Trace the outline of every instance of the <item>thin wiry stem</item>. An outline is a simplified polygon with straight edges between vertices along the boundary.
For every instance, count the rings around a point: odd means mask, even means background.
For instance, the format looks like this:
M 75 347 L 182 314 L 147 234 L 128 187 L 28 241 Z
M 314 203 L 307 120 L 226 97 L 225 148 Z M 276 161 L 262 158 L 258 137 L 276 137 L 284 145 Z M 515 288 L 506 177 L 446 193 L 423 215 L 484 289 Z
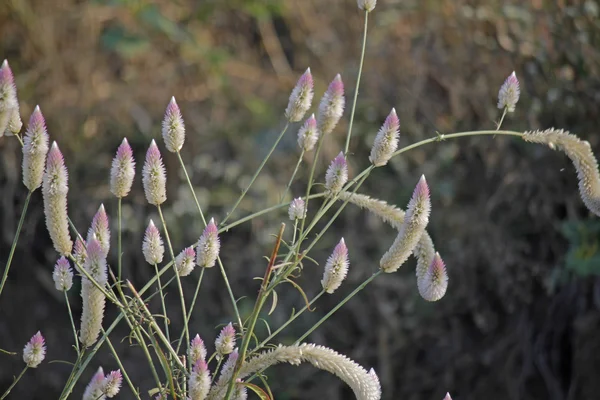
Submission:
M 131 381 L 118 355 L 118 354 L 112 344 L 110 339 L 107 337 L 107 343 L 113 356 L 117 362 L 118 365 L 122 373 L 124 379 L 127 383 L 135 397 L 139 400 L 141 400 L 141 399 L 137 390 Z M 103 329 L 102 328 L 102 332 L 105 333 Z
M 170 343 L 170 338 L 168 324 L 169 326 L 168 320 L 168 316 L 165 303 L 163 290 L 161 281 L 160 276 L 158 276 L 158 265 L 155 263 L 154 265 L 156 274 L 158 277 L 157 282 L 157 284 L 159 291 L 159 295 L 161 300 L 161 304 L 163 312 L 164 323 L 165 327 L 165 332 L 166 336 Z M 183 330 L 182 333 L 183 335 Z
M 118 275 L 117 284 L 120 289 L 121 284 L 122 274 L 122 200 L 119 196 L 118 201 L 118 258 L 118 265 L 117 269 Z M 122 292 L 122 290 L 119 291 Z
M 186 325 L 188 325 L 192 315 L 194 307 L 195 307 L 197 298 L 206 268 L 201 268 L 200 276 L 198 280 L 194 295 L 185 322 Z M 180 336 L 178 344 L 176 350 L 177 353 L 179 353 L 180 348 L 183 338 L 183 331 Z
M 8 396 L 10 392 L 22 377 L 27 370 L 28 368 L 27 364 L 24 369 L 21 372 L 15 379 L 13 382 L 2 396 L 1 398 L 0 396 L 0 400 L 4 399 Z
M 286 195 L 290 188 L 297 173 L 302 162 L 305 151 L 303 148 L 299 157 L 293 173 L 282 195 L 280 199 L 281 204 L 284 200 Z
M 79 355 L 80 351 L 79 342 L 76 328 L 74 322 L 72 311 L 70 306 L 70 302 L 68 297 L 67 290 L 63 291 L 64 294 L 70 320 L 74 336 L 76 350 L 78 355 Z
M 507 113 L 508 108 L 506 107 L 504 107 L 502 115 L 500 120 L 497 124 L 497 128 L 496 129 L 497 131 L 500 130 L 502 124 L 505 117 Z

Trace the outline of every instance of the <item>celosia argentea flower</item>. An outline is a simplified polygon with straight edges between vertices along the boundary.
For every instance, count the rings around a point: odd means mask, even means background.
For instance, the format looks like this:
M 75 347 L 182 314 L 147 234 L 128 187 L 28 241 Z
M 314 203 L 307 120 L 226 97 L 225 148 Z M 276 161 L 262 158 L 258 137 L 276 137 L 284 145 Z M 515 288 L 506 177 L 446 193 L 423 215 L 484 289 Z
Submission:
M 313 99 L 313 80 L 310 69 L 309 67 L 299 79 L 290 96 L 288 105 L 285 111 L 286 116 L 290 122 L 296 122 L 301 120 L 310 107 Z
M 0 136 L 17 134 L 21 130 L 22 124 L 19 111 L 19 103 L 18 103 L 16 87 L 14 80 L 14 76 L 10 68 L 7 60 L 4 60 L 0 68 Z
M 514 71 L 510 74 L 501 87 L 499 91 L 498 100 L 498 109 L 505 109 L 506 107 L 507 112 L 514 112 L 517 101 L 518 102 L 520 94 L 520 87 L 519 82 Z
M 159 231 L 154 224 L 152 220 L 150 220 L 147 229 L 146 229 L 142 247 L 143 254 L 147 262 L 152 265 L 161 263 L 163 259 L 164 253 L 164 246 Z
M 118 149 L 116 154 L 112 162 L 110 176 L 110 190 L 116 197 L 121 198 L 125 197 L 130 192 L 135 174 L 135 163 L 132 150 L 126 138 L 124 138 Z
M 109 398 L 115 397 L 119 393 L 123 379 L 122 375 L 121 370 L 112 371 L 105 376 L 102 385 L 102 392 Z
M 73 272 L 68 261 L 63 255 L 57 262 L 54 269 L 53 274 L 53 279 L 55 283 L 55 288 L 60 291 L 68 291 L 72 286 L 73 276 Z
M 75 259 L 76 265 L 83 266 L 85 263 L 87 259 L 87 251 L 85 247 L 85 245 L 82 239 L 78 236 L 75 242 L 75 244 L 73 250 L 73 256 Z
M 438 301 L 445 295 L 448 285 L 448 277 L 444 262 L 443 261 L 438 253 L 436 253 L 429 267 L 424 275 L 420 277 L 417 277 L 417 284 L 420 295 L 427 301 Z
M 179 107 L 176 102 L 175 97 L 172 97 L 166 109 L 162 125 L 162 134 L 165 145 L 168 151 L 173 152 L 179 152 L 184 144 L 185 138 L 185 126 Z
M 369 158 L 373 165 L 378 167 L 386 165 L 394 152 L 396 151 L 398 144 L 400 123 L 397 115 L 395 109 L 392 109 L 378 133 L 375 139 Z
M 304 200 L 301 198 L 295 198 L 290 204 L 288 211 L 289 218 L 293 221 L 298 220 L 303 220 L 306 216 L 306 206 Z
M 328 259 L 325 266 L 323 278 L 321 282 L 324 290 L 331 295 L 341 284 L 347 275 L 349 264 L 347 247 L 343 238 L 342 238 L 335 248 L 333 252 Z
M 108 217 L 103 204 L 101 204 L 97 212 L 94 216 L 90 227 L 87 234 L 87 239 L 88 243 L 92 238 L 94 234 L 96 239 L 99 242 L 105 258 L 107 257 L 110 247 L 110 233 Z
M 81 293 L 82 299 L 82 311 L 80 333 L 79 338 L 81 342 L 85 347 L 89 347 L 95 343 L 100 333 L 104 314 L 105 302 L 105 295 L 96 285 L 85 276 L 83 276 Z M 106 258 L 99 242 L 93 237 L 87 244 L 87 257 L 85 265 L 83 267 L 94 280 L 102 287 L 107 283 L 107 269 Z
M 104 400 L 105 398 L 103 391 L 105 376 L 102 367 L 99 367 L 97 371 L 93 376 L 86 388 L 83 395 L 82 400 Z
M 357 2 L 359 9 L 367 11 L 368 12 L 372 12 L 376 5 L 377 1 L 378 0 L 357 0 Z
M 230 354 L 234 349 L 236 341 L 235 338 L 235 330 L 230 322 L 221 331 L 215 342 L 215 347 L 218 354 L 222 356 L 223 355 Z
M 298 144 L 300 148 L 306 152 L 310 151 L 314 148 L 319 136 L 317 128 L 317 122 L 313 113 L 305 122 L 299 130 L 298 133 Z
M 179 276 L 183 277 L 188 275 L 194 270 L 195 264 L 196 255 L 193 247 L 188 247 L 182 250 L 175 260 L 175 268 Z
M 326 172 L 325 181 L 325 187 L 327 191 L 331 194 L 335 194 L 342 190 L 343 186 L 348 180 L 348 169 L 346 160 L 344 156 L 343 152 L 340 152 L 332 162 Z
M 142 172 L 144 189 L 146 198 L 149 203 L 157 206 L 163 203 L 166 199 L 166 173 L 160 152 L 154 140 L 153 139 L 146 154 L 146 157 Z
M 213 217 L 204 230 L 199 239 L 196 250 L 196 262 L 200 267 L 207 268 L 213 267 L 219 255 L 220 249 L 220 241 L 218 235 L 218 230 Z
M 23 359 L 27 366 L 31 368 L 35 368 L 44 360 L 46 353 L 46 349 L 45 342 L 44 338 L 40 332 L 38 331 L 30 340 L 25 346 L 23 352 Z
M 70 237 L 67 212 L 68 175 L 63 156 L 57 145 L 54 141 L 47 156 L 46 169 L 43 178 L 42 190 L 46 223 L 47 228 L 55 248 L 58 253 L 62 255 L 67 255 L 71 252 L 73 244 Z
M 188 358 L 191 364 L 194 365 L 200 360 L 205 360 L 207 355 L 206 347 L 203 341 L 198 334 L 192 339 L 188 352 Z
M 193 366 L 188 383 L 189 390 L 190 400 L 205 400 L 209 392 L 211 383 L 211 377 L 206 363 L 203 359 L 199 359 Z
M 49 138 L 46 127 L 45 120 L 40 110 L 39 106 L 36 106 L 30 118 L 28 126 L 24 137 L 23 156 L 22 168 L 23 172 L 23 184 L 32 192 L 41 186 L 44 172 L 44 167 L 46 160 L 46 156 L 49 150 Z
M 338 74 L 330 84 L 327 90 L 321 100 L 319 107 L 317 119 L 319 132 L 323 135 L 330 133 L 335 127 L 339 121 L 343 113 L 345 104 L 344 91 L 344 86 L 340 75 Z

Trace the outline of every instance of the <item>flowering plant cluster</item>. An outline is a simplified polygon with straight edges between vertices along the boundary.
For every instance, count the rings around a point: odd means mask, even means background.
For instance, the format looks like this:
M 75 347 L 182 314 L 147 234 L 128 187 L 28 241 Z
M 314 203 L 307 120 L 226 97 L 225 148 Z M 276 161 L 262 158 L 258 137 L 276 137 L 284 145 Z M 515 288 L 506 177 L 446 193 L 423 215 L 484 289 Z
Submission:
M 149 143 L 143 163 L 134 161 L 133 150 L 125 137 L 117 148 L 108 178 L 116 202 L 117 228 L 111 226 L 112 207 L 100 204 L 85 235 L 68 218 L 69 177 L 65 158 L 56 142 L 51 141 L 40 106 L 35 108 L 23 133 L 14 74 L 5 60 L 0 69 L 0 136 L 15 136 L 23 148 L 22 176 L 27 193 L 22 215 L 0 285 L 1 296 L 31 196 L 41 187 L 46 227 L 58 257 L 51 274 L 57 290 L 64 293 L 77 356 L 59 399 L 67 399 L 87 367 L 98 368 L 84 390 L 83 400 L 113 398 L 125 385 L 135 399 L 144 397 L 136 383 L 131 380 L 111 342 L 111 333 L 122 320 L 129 326 L 132 338 L 144 354 L 156 386 L 148 393 L 155 399 L 246 399 L 251 391 L 263 399 L 273 399 L 264 371 L 280 363 L 296 365 L 304 362 L 335 375 L 350 387 L 358 400 L 379 400 L 383 392 L 375 369 L 367 369 L 332 349 L 303 341 L 345 303 L 380 275 L 394 273 L 413 255 L 416 260 L 416 289 L 425 302 L 442 300 L 448 288 L 448 271 L 427 230 L 436 186 L 420 176 L 405 210 L 358 191 L 375 168 L 384 168 L 394 156 L 419 146 L 467 136 L 486 135 L 508 135 L 563 151 L 572 161 L 578 174 L 580 194 L 589 210 L 600 217 L 600 173 L 589 143 L 563 130 L 524 132 L 501 130 L 504 118 L 515 110 L 520 94 L 519 82 L 514 71 L 500 87 L 497 103 L 502 113 L 495 129 L 438 135 L 400 149 L 400 118 L 393 107 L 377 132 L 368 160 L 353 160 L 349 148 L 359 83 L 364 60 L 364 47 L 344 146 L 320 176 L 317 169 L 322 143 L 330 139 L 346 109 L 345 87 L 341 75 L 335 76 L 322 96 L 314 114 L 310 113 L 315 93 L 311 68 L 306 69 L 292 90 L 285 112 L 286 125 L 249 183 L 223 219 L 207 218 L 197 198 L 181 154 L 186 135 L 184 118 L 174 96 L 168 103 L 161 128 L 165 157 L 176 157 L 183 172 L 203 223 L 197 230 L 197 241 L 185 245 L 173 243 L 162 210 L 168 202 L 167 172 L 159 144 L 154 139 Z M 310 302 L 296 281 L 312 250 L 348 204 L 353 204 L 377 216 L 397 230 L 388 250 L 381 256 L 377 270 L 292 345 L 284 346 L 274 341 L 277 335 L 324 295 L 332 295 L 343 285 L 350 266 L 352 245 L 341 237 L 322 267 L 321 291 Z M 221 259 L 220 235 L 264 213 L 285 210 L 292 226 L 292 241 L 284 240 L 285 223 L 277 233 L 250 316 L 243 321 L 237 306 L 237 299 L 228 282 L 228 269 Z M 234 221 L 229 221 L 287 130 L 297 122 L 298 163 L 278 204 Z M 123 275 L 121 206 L 134 187 L 137 166 L 141 165 L 141 185 L 148 203 L 155 207 L 160 219 L 149 219 L 142 243 L 132 251 L 141 252 L 155 274 L 142 288 L 137 288 Z M 224 278 L 234 313 L 231 322 L 222 327 L 211 349 L 199 335 L 191 336 L 189 325 L 204 274 L 216 271 Z M 276 305 L 276 287 L 289 282 L 305 295 L 306 305 L 266 338 L 258 337 L 255 330 L 258 317 L 271 297 Z M 0 399 L 6 398 L 28 368 L 39 368 L 46 356 L 45 338 L 38 331 L 23 348 L 24 369 Z M 291 202 L 285 202 L 306 153 L 314 152 L 304 193 L 293 193 Z M 167 314 L 165 293 L 169 290 L 177 291 L 183 324 L 174 327 Z M 67 293 L 80 278 L 82 309 L 78 325 L 71 309 Z M 118 368 L 107 374 L 95 362 L 95 355 L 106 343 Z M 376 0 L 357 0 L 366 20 L 376 8 Z M 193 301 L 189 302 L 181 283 L 185 278 L 197 283 Z M 350 177 L 348 162 L 367 165 L 358 175 Z M 157 294 L 161 303 L 161 310 L 150 309 L 147 300 Z M 105 319 L 106 307 L 117 307 L 118 315 L 112 322 Z M 111 265 L 110 252 L 116 253 L 116 263 Z M 316 224 L 327 221 L 319 232 Z M 366 45 L 367 23 L 363 34 Z

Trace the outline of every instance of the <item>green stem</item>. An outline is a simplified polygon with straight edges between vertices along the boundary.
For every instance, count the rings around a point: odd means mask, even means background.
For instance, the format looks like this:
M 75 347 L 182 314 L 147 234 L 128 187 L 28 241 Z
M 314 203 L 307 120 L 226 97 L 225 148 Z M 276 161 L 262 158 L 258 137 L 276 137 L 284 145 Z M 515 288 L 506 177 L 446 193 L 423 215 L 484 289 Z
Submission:
M 165 332 L 167 339 L 170 343 L 170 337 L 168 323 L 168 316 L 164 299 L 164 295 L 161 281 L 160 276 L 158 276 L 158 267 L 156 263 L 154 265 L 156 274 L 158 277 L 157 282 L 157 283 L 159 290 L 159 295 L 161 299 L 161 303 L 163 312 L 164 323 L 165 327 Z
M 67 304 L 68 312 L 72 328 L 74 336 L 75 344 L 77 353 L 79 356 L 80 350 L 79 346 L 78 342 L 79 342 L 73 316 L 68 297 L 67 291 L 65 289 L 64 293 L 66 304 Z
M 302 150 L 297 163 L 295 167 L 294 171 L 280 199 L 280 203 L 284 203 L 283 202 L 287 193 L 290 188 L 297 173 L 302 162 L 305 150 L 303 148 Z
M 366 46 L 367 36 L 368 18 L 369 12 L 366 10 L 365 15 L 362 46 L 361 55 L 358 73 L 351 112 L 348 130 L 345 146 L 344 155 L 348 156 L 349 147 L 352 131 L 354 116 L 356 107 L 360 81 L 364 62 Z
M 190 308 L 188 312 L 187 317 L 185 321 L 186 326 L 188 325 L 192 315 L 194 307 L 195 307 L 197 298 L 203 278 L 204 273 L 206 268 L 201 268 L 201 272 L 197 284 L 195 291 Z M 179 353 L 180 348 L 183 338 L 183 331 L 180 337 L 176 352 Z
M 2 396 L 0 399 L 1 400 L 6 398 L 10 392 L 22 377 L 28 368 L 27 364 L 25 367 L 19 375 L 15 379 L 13 382 Z
M 18 241 L 28 207 L 31 197 L 33 192 L 30 191 L 27 196 L 25 201 L 15 236 L 13 240 L 7 263 L 5 267 L 1 283 L 0 284 L 0 297 L 3 290 L 5 283 L 7 279 L 9 270 L 12 262 L 13 257 Z
M 500 120 L 497 125 L 496 131 L 500 130 L 502 124 L 505 117 L 507 113 L 507 107 L 504 107 L 502 115 Z
M 107 343 L 113 356 L 117 362 L 118 365 L 122 373 L 123 377 L 127 383 L 135 397 L 139 400 L 141 400 L 141 399 L 137 390 L 131 381 L 117 353 L 110 340 L 107 335 Z M 103 333 L 105 333 L 103 329 Z
M 117 284 L 119 288 L 121 284 L 122 274 L 122 198 L 119 197 L 118 200 L 118 269 L 117 271 L 118 275 Z

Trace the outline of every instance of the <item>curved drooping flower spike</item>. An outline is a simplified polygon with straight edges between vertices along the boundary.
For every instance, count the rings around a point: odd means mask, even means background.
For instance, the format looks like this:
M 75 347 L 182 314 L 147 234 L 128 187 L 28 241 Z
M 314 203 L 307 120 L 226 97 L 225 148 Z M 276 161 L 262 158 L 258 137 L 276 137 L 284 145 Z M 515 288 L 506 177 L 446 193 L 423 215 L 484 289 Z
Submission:
M 152 220 L 150 220 L 146 230 L 142 246 L 142 251 L 146 261 L 152 265 L 161 263 L 163 259 L 164 253 L 164 247 L 162 239 L 159 231 L 154 224 Z
M 188 358 L 193 366 L 200 360 L 206 360 L 207 352 L 206 347 L 203 341 L 198 334 L 192 339 L 188 352 Z
M 82 400 L 104 400 L 105 398 L 103 391 L 104 381 L 104 373 L 102 367 L 99 367 L 97 371 L 93 376 L 86 388 L 83 395 Z
M 295 198 L 290 204 L 288 211 L 288 216 L 292 221 L 305 219 L 306 215 L 306 206 L 304 200 L 301 198 Z
M 348 180 L 348 168 L 346 159 L 342 151 L 336 157 L 331 163 L 326 172 L 325 181 L 325 187 L 327 191 L 331 194 L 335 194 L 341 191 L 344 185 Z
M 324 270 L 324 274 L 321 283 L 323 288 L 327 293 L 332 294 L 341 285 L 347 274 L 349 266 L 348 253 L 347 247 L 343 238 L 342 238 L 336 246 L 327 261 Z
M 22 122 L 20 116 L 16 87 L 13 74 L 7 60 L 4 60 L 0 68 L 0 138 L 5 134 L 8 136 L 19 133 L 22 127 Z
M 588 209 L 596 215 L 600 217 L 600 174 L 598 170 L 598 163 L 593 153 L 589 142 L 580 139 L 576 136 L 566 131 L 552 128 L 542 131 L 533 131 L 525 132 L 523 136 L 524 141 L 535 143 L 546 144 L 552 149 L 557 149 L 563 151 L 571 160 L 577 172 L 579 181 L 579 189 L 581 197 Z
M 205 400 L 207 397 L 210 389 L 211 381 L 211 377 L 210 372 L 206 363 L 203 359 L 198 359 L 193 365 L 189 380 L 188 379 L 189 395 L 189 400 Z
M 200 267 L 207 268 L 212 268 L 215 264 L 220 252 L 220 241 L 218 235 L 218 230 L 214 219 L 212 217 L 199 239 L 196 250 L 196 262 Z
M 108 217 L 103 204 L 101 204 L 98 210 L 94 216 L 90 227 L 87 234 L 87 242 L 90 242 L 94 235 L 96 239 L 100 244 L 104 257 L 105 259 L 109 253 L 110 245 L 110 233 Z
M 298 146 L 306 152 L 311 151 L 315 146 L 319 136 L 319 133 L 317 129 L 317 122 L 313 113 L 304 123 L 298 132 Z
M 143 179 L 142 180 L 146 198 L 149 203 L 158 206 L 162 204 L 166 199 L 166 173 L 160 152 L 153 138 L 147 153 L 142 172 Z
M 49 150 L 49 137 L 46 127 L 45 120 L 40 110 L 39 106 L 36 106 L 30 118 L 28 126 L 24 137 L 23 156 L 22 166 L 23 174 L 23 184 L 32 192 L 41 186 L 44 172 L 44 166 L 46 161 L 46 157 Z
M 104 377 L 102 388 L 103 393 L 109 398 L 115 397 L 119 393 L 121 386 L 123 377 L 120 369 L 116 370 L 117 371 L 112 371 Z
M 357 2 L 359 9 L 367 11 L 368 12 L 372 12 L 376 5 L 377 1 L 378 0 L 357 0 Z
M 429 267 L 424 275 L 417 278 L 417 284 L 419 292 L 423 299 L 431 302 L 440 300 L 445 295 L 448 285 L 448 277 L 445 265 L 438 252 L 436 253 Z
M 424 176 L 422 176 L 415 189 L 412 197 L 409 203 L 403 224 L 394 242 L 390 248 L 383 256 L 380 261 L 380 268 L 387 273 L 395 272 L 408 258 L 412 253 L 423 234 L 428 223 L 431 206 L 428 187 Z
M 179 255 L 175 258 L 175 267 L 177 274 L 181 277 L 188 276 L 193 270 L 195 266 L 196 254 L 192 246 L 190 246 L 181 251 Z
M 42 189 L 45 219 L 47 228 L 55 248 L 58 253 L 65 256 L 71 253 L 73 243 L 70 237 L 67 212 L 68 174 L 67 169 L 65 165 L 63 156 L 57 145 L 54 141 L 47 156 L 46 169 L 43 178 Z
M 38 331 L 30 340 L 25 346 L 23 352 L 23 359 L 29 368 L 35 368 L 45 359 L 46 351 L 45 340 L 41 333 Z
M 373 165 L 377 167 L 386 165 L 391 158 L 393 153 L 397 150 L 400 133 L 400 122 L 398 117 L 394 108 L 393 108 L 376 136 L 369 158 Z
M 168 151 L 173 152 L 179 152 L 184 144 L 185 138 L 185 126 L 179 107 L 176 102 L 174 95 L 170 101 L 166 109 L 162 125 L 162 134 L 165 145 Z
M 498 100 L 498 109 L 505 109 L 509 112 L 514 112 L 515 108 L 520 96 L 520 87 L 519 82 L 514 71 L 507 77 L 505 81 L 502 85 L 499 91 Z
M 55 284 L 55 288 L 60 291 L 68 291 L 72 287 L 73 277 L 73 272 L 69 262 L 63 255 L 57 262 L 54 269 L 53 274 L 53 279 Z
M 235 347 L 236 341 L 235 335 L 235 331 L 231 322 L 222 329 L 215 342 L 215 347 L 217 352 L 219 356 L 226 355 L 232 353 Z
M 317 119 L 319 133 L 323 135 L 329 134 L 335 127 L 343 114 L 345 104 L 344 91 L 344 86 L 340 74 L 337 74 L 333 81 L 330 84 L 320 102 Z
M 301 120 L 310 107 L 313 99 L 313 78 L 309 67 L 299 79 L 290 96 L 288 105 L 285 111 L 285 115 L 290 122 L 297 122 Z
M 110 181 L 110 190 L 116 197 L 121 198 L 125 197 L 130 192 L 135 174 L 135 163 L 132 150 L 126 138 L 124 138 L 118 149 L 111 166 Z

